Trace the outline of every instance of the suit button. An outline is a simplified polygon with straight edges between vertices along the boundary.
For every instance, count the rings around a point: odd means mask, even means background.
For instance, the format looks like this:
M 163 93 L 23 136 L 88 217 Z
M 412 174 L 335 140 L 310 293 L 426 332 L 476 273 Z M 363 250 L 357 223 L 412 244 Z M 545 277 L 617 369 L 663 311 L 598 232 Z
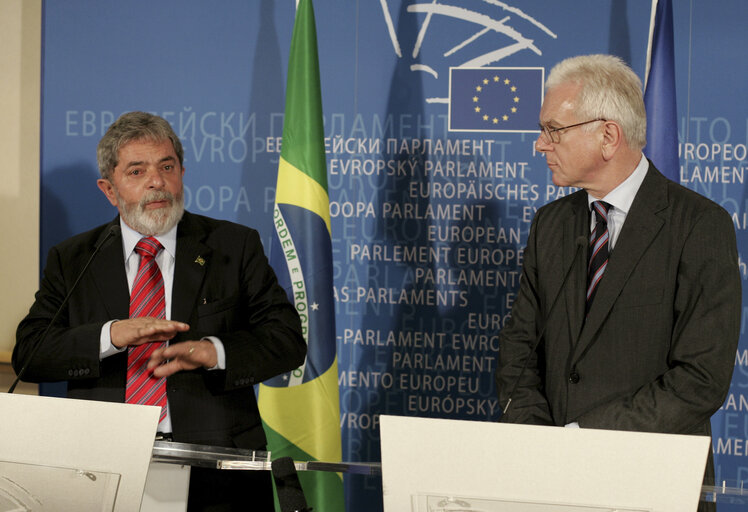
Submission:
M 579 382 L 580 378 L 579 374 L 575 371 L 577 370 L 574 370 L 570 373 L 569 378 L 569 382 L 573 384 L 575 384 Z

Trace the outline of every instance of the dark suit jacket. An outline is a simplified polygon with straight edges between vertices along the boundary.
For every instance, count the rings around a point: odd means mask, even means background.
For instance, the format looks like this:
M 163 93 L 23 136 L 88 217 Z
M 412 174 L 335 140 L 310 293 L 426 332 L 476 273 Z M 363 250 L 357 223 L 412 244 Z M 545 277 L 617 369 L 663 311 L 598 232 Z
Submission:
M 303 362 L 306 350 L 297 313 L 279 286 L 264 254 L 257 231 L 232 223 L 186 213 L 178 226 L 171 317 L 189 324 L 190 330 L 175 337 L 171 344 L 213 335 L 221 339 L 226 351 L 226 370 L 198 370 L 178 372 L 167 379 L 167 392 L 175 441 L 252 449 L 264 448 L 265 440 L 253 389 L 254 384 L 297 367 Z M 126 351 L 99 361 L 99 339 L 102 325 L 111 319 L 127 319 L 129 314 L 129 293 L 125 271 L 121 236 L 117 236 L 104 245 L 83 277 L 57 322 L 30 364 L 24 378 L 33 382 L 68 380 L 68 396 L 74 398 L 121 402 L 125 400 Z M 34 304 L 18 328 L 12 365 L 18 371 L 90 256 L 98 240 L 105 235 L 111 225 L 120 223 L 118 217 L 113 222 L 69 239 L 50 250 L 44 275 Z
M 530 358 L 503 421 L 561 426 L 576 421 L 581 427 L 670 433 L 710 435 L 710 417 L 722 404 L 730 385 L 739 334 L 741 310 L 741 289 L 734 227 L 730 217 L 719 205 L 666 179 L 651 165 L 627 216 L 586 321 L 585 302 L 587 243 L 577 244 L 580 235 L 587 240 L 591 226 L 586 192 L 582 190 L 539 209 L 533 221 L 524 257 L 523 277 L 510 320 L 500 334 L 500 353 L 496 379 L 502 408 L 526 358 Z M 537 352 L 530 355 L 530 347 L 545 327 Z M 568 269 L 570 274 L 561 288 Z

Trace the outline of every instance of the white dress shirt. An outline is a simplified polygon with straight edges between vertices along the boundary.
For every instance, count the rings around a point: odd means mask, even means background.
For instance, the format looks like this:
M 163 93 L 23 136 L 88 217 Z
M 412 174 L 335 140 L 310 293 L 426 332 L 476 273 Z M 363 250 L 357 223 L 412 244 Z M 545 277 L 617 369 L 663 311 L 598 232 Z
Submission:
M 642 154 L 640 161 L 630 176 L 604 197 L 599 199 L 592 196 L 588 193 L 588 205 L 592 210 L 590 232 L 594 231 L 596 223 L 594 211 L 591 206 L 592 202 L 599 200 L 606 202 L 612 206 L 608 213 L 608 225 L 609 243 L 610 251 L 612 252 L 634 199 L 646 175 L 649 165 L 646 157 Z

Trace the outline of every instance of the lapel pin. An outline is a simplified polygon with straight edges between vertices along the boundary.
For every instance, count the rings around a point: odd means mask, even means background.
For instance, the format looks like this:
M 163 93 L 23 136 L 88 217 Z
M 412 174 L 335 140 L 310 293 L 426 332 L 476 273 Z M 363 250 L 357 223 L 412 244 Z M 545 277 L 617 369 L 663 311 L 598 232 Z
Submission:
M 206 262 L 205 263 L 205 259 L 201 256 L 200 255 L 193 261 L 201 266 L 204 266 Z

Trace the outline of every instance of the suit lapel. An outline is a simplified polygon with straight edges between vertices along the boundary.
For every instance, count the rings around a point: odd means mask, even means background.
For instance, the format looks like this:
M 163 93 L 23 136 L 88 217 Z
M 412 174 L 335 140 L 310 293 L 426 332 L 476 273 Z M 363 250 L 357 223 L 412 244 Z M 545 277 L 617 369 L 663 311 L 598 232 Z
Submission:
M 124 262 L 122 240 L 121 233 L 103 245 L 98 254 L 91 263 L 90 271 L 94 284 L 100 294 L 100 302 L 105 308 L 108 318 L 117 319 L 127 319 L 129 315 L 129 291 Z M 109 231 L 110 226 L 119 224 L 119 217 L 106 226 L 96 243 L 97 245 Z
M 663 226 L 665 222 L 656 214 L 667 207 L 666 181 L 651 164 L 648 172 L 633 202 L 608 263 L 604 276 L 600 283 L 592 306 L 575 349 L 577 358 L 584 354 L 594 340 L 595 335 L 610 312 L 632 272 L 647 249 Z
M 191 214 L 185 212 L 184 216 L 178 227 L 173 288 L 172 293 L 172 306 L 171 319 L 189 323 L 191 314 L 199 299 L 198 295 L 208 266 L 211 262 L 211 249 L 202 242 L 206 234 L 197 224 Z

